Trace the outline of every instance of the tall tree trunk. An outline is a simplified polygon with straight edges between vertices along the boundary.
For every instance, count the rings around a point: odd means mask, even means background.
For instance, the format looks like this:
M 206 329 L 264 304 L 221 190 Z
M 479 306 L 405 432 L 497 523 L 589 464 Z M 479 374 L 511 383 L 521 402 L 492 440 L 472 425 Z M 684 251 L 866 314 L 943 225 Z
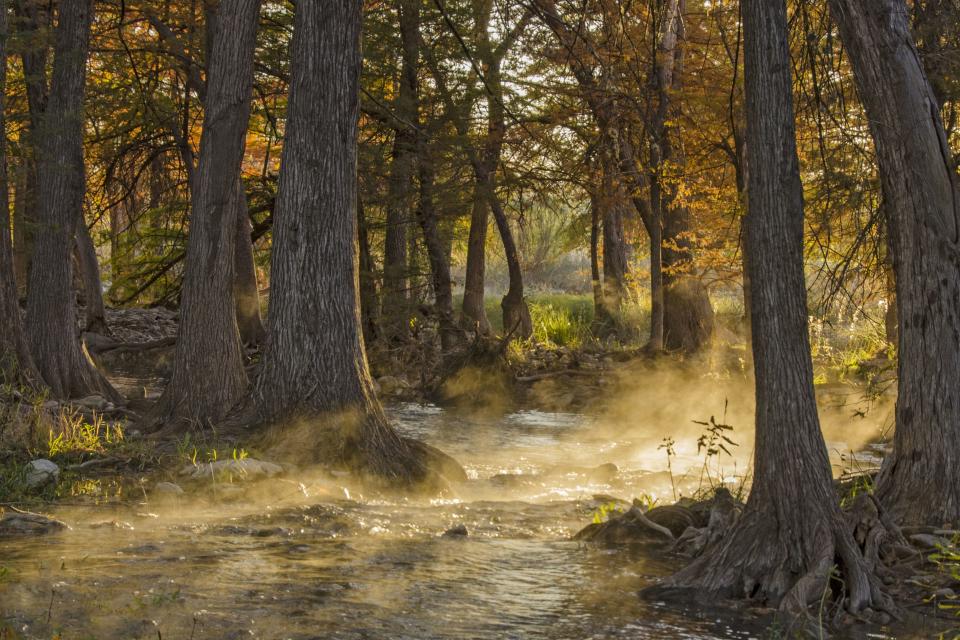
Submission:
M 358 293 L 357 226 L 357 125 L 359 110 L 361 0 L 330 0 L 326 2 L 301 1 L 296 4 L 287 122 L 273 232 L 272 287 L 267 340 L 254 398 L 262 421 L 279 425 L 298 423 L 308 426 L 312 459 L 341 464 L 373 475 L 406 482 L 423 478 L 426 470 L 414 447 L 392 429 L 374 393 L 363 344 Z
M 251 235 L 252 229 L 245 190 L 242 181 L 238 179 L 234 204 L 237 218 L 235 255 L 234 296 L 236 319 L 239 333 L 242 343 L 248 345 L 258 345 L 265 335 L 265 329 L 262 321 L 254 251 Z
M 858 89 L 869 121 L 877 153 L 895 275 L 899 328 L 898 394 L 893 452 L 885 461 L 877 481 L 876 494 L 894 516 L 909 524 L 960 524 L 960 393 L 956 393 L 960 367 L 960 183 L 945 134 L 936 98 L 925 75 L 912 38 L 906 4 L 900 0 L 831 0 L 830 7 L 852 64 Z
M 379 337 L 378 302 L 374 261 L 370 249 L 368 228 L 362 199 L 358 193 L 357 206 L 359 257 L 359 289 L 363 336 L 365 343 L 369 344 Z
M 600 266 L 600 239 L 603 214 L 602 193 L 590 193 L 591 211 L 590 257 L 592 291 L 594 303 L 594 318 L 598 329 L 606 329 L 608 314 L 605 303 Z
M 205 424 L 218 421 L 237 403 L 247 386 L 233 292 L 237 222 L 236 197 L 249 115 L 253 73 L 253 58 L 260 5 L 259 0 L 222 0 L 217 10 L 215 29 L 209 56 L 204 118 L 199 160 L 191 195 L 192 207 L 176 349 L 171 379 L 153 412 L 156 420 Z
M 390 339 L 406 337 L 411 306 L 408 281 L 408 227 L 414 216 L 414 174 L 417 161 L 418 134 L 413 125 L 419 122 L 419 85 L 418 76 L 419 62 L 420 14 L 418 0 L 396 0 L 402 47 L 402 60 L 399 91 L 394 107 L 398 121 L 395 132 L 386 216 L 382 318 L 386 335 Z M 409 259 L 413 259 L 412 250 Z
M 750 256 L 756 397 L 756 433 L 753 484 L 745 510 L 729 534 L 688 567 L 667 580 L 666 586 L 696 591 L 707 596 L 749 598 L 796 614 L 823 597 L 835 564 L 839 558 L 847 579 L 848 608 L 852 611 L 889 606 L 867 567 L 841 512 L 834 489 L 828 455 L 818 422 L 807 328 L 806 292 L 803 269 L 804 204 L 796 148 L 785 0 L 743 0 L 748 137 L 754 171 L 749 176 L 750 212 L 747 245 Z
M 4 132 L 0 137 L 0 323 L 4 328 L 0 333 L 0 384 L 38 388 L 43 384 L 33 361 L 23 328 L 18 298 L 13 250 L 10 234 L 9 197 L 7 178 L 7 168 L 5 124 L 6 71 L 7 67 L 6 45 L 8 32 L 6 6 L 0 12 L 0 132 Z
M 530 337 L 533 332 L 532 320 L 524 295 L 522 272 L 519 259 L 519 254 L 507 216 L 495 192 L 495 181 L 492 174 L 477 177 L 491 210 L 500 235 L 508 268 L 509 282 L 508 291 L 500 302 L 503 315 L 503 325 L 505 335 L 524 339 Z
M 417 215 L 423 235 L 431 270 L 434 304 L 438 318 L 439 333 L 442 351 L 447 354 L 459 345 L 461 334 L 456 325 L 454 314 L 449 258 L 439 232 L 437 214 L 434 201 L 434 184 L 435 178 L 433 161 L 425 134 L 419 140 L 419 173 L 420 191 Z
M 50 96 L 36 132 L 39 192 L 38 196 L 37 227 L 29 277 L 27 315 L 27 336 L 36 365 L 55 398 L 79 397 L 97 393 L 119 402 L 119 397 L 104 377 L 99 373 L 78 339 L 75 296 L 72 287 L 72 252 L 76 227 L 81 218 L 85 189 L 83 149 L 83 100 L 92 8 L 90 0 L 76 0 L 61 4 L 57 30 Z
M 488 334 L 491 329 L 486 313 L 484 300 L 485 296 L 485 259 L 486 241 L 489 222 L 489 207 L 479 188 L 474 189 L 473 202 L 468 241 L 463 303 L 462 308 L 465 321 L 469 321 L 482 334 Z
M 693 227 L 689 209 L 678 200 L 678 188 L 670 185 L 676 180 L 664 180 L 664 172 L 667 167 L 672 171 L 685 165 L 683 154 L 673 140 L 678 137 L 677 126 L 671 124 L 672 94 L 680 88 L 684 50 L 683 13 L 685 0 L 664 0 L 664 31 L 659 44 L 655 67 L 658 106 L 653 125 L 652 155 L 657 161 L 652 166 L 655 182 L 659 182 L 660 216 L 663 236 L 662 245 L 664 348 L 692 352 L 701 350 L 713 334 L 714 314 L 707 292 L 701 281 L 691 273 L 694 247 L 690 234 Z
M 28 174 L 31 170 L 29 160 L 24 155 L 16 166 L 15 189 L 13 212 L 13 254 L 15 279 L 17 283 L 18 296 L 22 299 L 26 299 L 26 286 L 27 282 L 30 248 L 28 244 L 27 218 L 26 214 L 27 200 Z
M 20 202 L 20 221 L 16 234 L 17 267 L 21 286 L 25 292 L 29 282 L 30 264 L 34 250 L 34 234 L 39 203 L 37 152 L 39 130 L 48 98 L 47 70 L 50 45 L 49 34 L 52 23 L 52 10 L 50 4 L 41 0 L 16 0 L 14 7 L 24 45 L 21 51 L 21 63 L 26 89 L 29 117 L 23 148 L 23 193 L 18 195 Z
M 621 187 L 614 179 L 613 166 L 605 169 L 604 203 L 602 228 L 603 232 L 603 287 L 607 310 L 611 312 L 619 312 L 626 296 L 626 279 L 628 271 L 626 245 L 623 222 L 623 206 L 626 197 Z
M 106 335 L 111 335 L 106 321 L 99 262 L 96 253 L 96 249 L 85 220 L 81 212 L 76 225 L 76 248 L 81 276 L 82 275 L 85 306 L 84 331 Z

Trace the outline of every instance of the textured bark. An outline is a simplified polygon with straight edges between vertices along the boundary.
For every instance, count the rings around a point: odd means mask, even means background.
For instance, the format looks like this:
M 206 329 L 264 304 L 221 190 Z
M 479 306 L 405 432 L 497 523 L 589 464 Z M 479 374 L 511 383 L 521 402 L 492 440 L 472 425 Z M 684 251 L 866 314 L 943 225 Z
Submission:
M 419 84 L 418 80 L 419 56 L 419 0 L 397 0 L 397 5 L 402 47 L 402 60 L 399 91 L 394 106 L 397 117 L 386 211 L 382 319 L 386 336 L 391 339 L 402 338 L 408 333 L 410 307 L 407 278 L 408 268 L 408 228 L 414 217 L 414 176 L 417 163 L 418 135 L 412 124 L 419 122 Z M 412 260 L 414 252 L 410 251 L 409 256 Z
M 714 315 L 707 292 L 701 281 L 692 273 L 694 246 L 690 236 L 693 226 L 689 209 L 678 200 L 678 189 L 674 181 L 663 181 L 664 167 L 682 171 L 685 164 L 684 155 L 674 142 L 679 136 L 676 125 L 670 124 L 673 94 L 680 90 L 684 49 L 683 12 L 685 5 L 684 0 L 664 0 L 664 27 L 655 64 L 655 71 L 658 105 L 651 130 L 653 135 L 651 157 L 652 182 L 656 187 L 662 232 L 662 265 L 664 349 L 688 352 L 698 351 L 706 345 L 713 333 Z
M 615 169 L 607 167 L 604 173 L 604 194 L 601 201 L 603 205 L 602 227 L 603 233 L 603 290 L 607 308 L 612 312 L 618 312 L 623 304 L 626 293 L 626 279 L 628 271 L 626 243 L 624 235 L 623 218 L 623 204 L 627 201 L 622 189 L 614 180 Z
M 24 156 L 16 167 L 16 176 L 13 212 L 13 249 L 14 271 L 18 294 L 21 299 L 25 299 L 30 249 L 28 241 L 27 220 L 26 214 L 28 174 L 31 170 L 28 165 L 28 161 Z
M 593 295 L 595 323 L 601 327 L 607 324 L 609 316 L 606 307 L 603 292 L 603 284 L 601 274 L 599 257 L 602 214 L 601 194 L 590 193 L 591 210 L 590 258 L 592 291 Z
M 42 383 L 38 372 L 35 368 L 23 328 L 20 312 L 10 231 L 9 200 L 7 179 L 6 134 L 0 137 L 0 323 L 4 327 L 0 334 L 0 384 L 39 388 Z M 5 131 L 5 99 L 7 59 L 6 52 L 7 32 L 7 10 L 0 10 L 0 131 Z
M 330 0 L 326 2 L 297 2 L 295 15 L 288 114 L 273 232 L 272 276 L 268 336 L 254 397 L 261 420 L 278 425 L 303 424 L 309 428 L 310 459 L 334 463 L 403 482 L 423 478 L 426 472 L 412 445 L 391 428 L 373 390 L 362 339 L 358 291 L 357 226 L 357 144 L 359 99 L 361 0 Z
M 238 180 L 236 190 L 234 205 L 237 217 L 236 240 L 234 263 L 234 297 L 236 319 L 241 340 L 246 345 L 258 345 L 266 334 L 262 320 L 253 245 L 251 235 L 252 230 L 246 196 L 242 181 Z
M 247 386 L 233 293 L 237 220 L 235 203 L 249 115 L 253 70 L 253 56 L 260 4 L 259 0 L 222 0 L 217 10 L 217 25 L 210 47 L 204 118 L 199 161 L 192 186 L 190 227 L 182 291 L 178 337 L 171 379 L 159 401 L 154 413 L 155 419 L 179 424 L 181 420 L 202 424 L 219 421 L 242 395 Z
M 364 210 L 362 198 L 358 196 L 357 209 L 359 257 L 359 292 L 364 342 L 368 344 L 379 337 L 378 302 L 374 262 L 370 249 L 368 228 Z
M 435 178 L 433 161 L 425 134 L 419 140 L 419 173 L 420 191 L 417 217 L 422 231 L 430 265 L 432 285 L 442 351 L 447 354 L 460 344 L 461 333 L 456 324 L 454 314 L 449 258 L 438 228 L 438 218 L 434 201 L 434 184 Z
M 906 4 L 900 0 L 831 0 L 830 6 L 852 64 L 859 93 L 868 117 L 877 153 L 896 282 L 896 301 L 899 315 L 898 392 L 893 453 L 886 459 L 877 482 L 876 494 L 894 516 L 907 523 L 960 524 L 960 396 L 957 392 L 960 363 L 960 182 L 944 132 L 936 98 L 926 78 L 911 35 Z
M 85 187 L 83 149 L 83 101 L 86 65 L 92 16 L 90 0 L 77 0 L 61 5 L 57 27 L 50 95 L 36 132 L 39 190 L 36 234 L 29 276 L 27 314 L 27 336 L 36 366 L 55 398 L 78 397 L 98 393 L 117 401 L 119 397 L 95 366 L 81 344 L 77 334 L 76 303 L 72 285 L 72 253 L 75 229 L 81 218 Z
M 47 69 L 50 46 L 51 6 L 43 0 L 16 0 L 14 7 L 21 39 L 25 42 L 21 52 L 21 63 L 26 89 L 29 119 L 24 138 L 22 162 L 23 182 L 18 184 L 18 207 L 19 219 L 15 229 L 16 264 L 20 287 L 25 291 L 28 285 L 30 264 L 33 254 L 34 234 L 39 201 L 37 154 L 37 136 L 48 98 Z
M 503 142 L 506 132 L 504 98 L 501 71 L 501 65 L 511 43 L 518 35 L 526 23 L 526 15 L 496 47 L 490 40 L 488 28 L 492 3 L 488 1 L 479 2 L 481 17 L 477 19 L 479 40 L 477 53 L 485 71 L 487 119 L 487 136 L 482 157 L 473 157 L 474 176 L 479 190 L 486 200 L 500 235 L 508 268 L 509 281 L 508 292 L 501 300 L 504 334 L 520 338 L 526 338 L 532 335 L 533 328 L 529 310 L 524 295 L 523 277 L 517 246 L 505 211 L 496 192 L 497 172 L 501 158 Z
M 489 224 L 489 208 L 479 189 L 475 189 L 469 232 L 463 302 L 462 308 L 465 321 L 469 321 L 481 334 L 489 334 L 491 329 L 486 313 L 484 300 L 485 296 L 485 254 L 487 233 Z
M 80 272 L 83 283 L 83 292 L 85 307 L 84 331 L 106 335 L 111 335 L 106 321 L 100 272 L 100 268 L 95 246 L 83 216 L 81 212 L 76 228 L 76 248 Z
M 796 150 L 785 0 L 743 0 L 748 137 L 753 166 L 764 169 L 750 172 L 750 212 L 747 246 L 750 256 L 754 359 L 756 374 L 756 438 L 752 489 L 743 513 L 728 535 L 707 550 L 705 554 L 654 591 L 695 590 L 699 596 L 749 598 L 796 614 L 825 594 L 830 573 L 838 559 L 845 572 L 847 607 L 856 613 L 866 607 L 889 608 L 846 525 L 834 491 L 827 450 L 820 431 L 813 385 L 813 373 L 808 340 L 806 294 L 803 270 L 803 197 Z

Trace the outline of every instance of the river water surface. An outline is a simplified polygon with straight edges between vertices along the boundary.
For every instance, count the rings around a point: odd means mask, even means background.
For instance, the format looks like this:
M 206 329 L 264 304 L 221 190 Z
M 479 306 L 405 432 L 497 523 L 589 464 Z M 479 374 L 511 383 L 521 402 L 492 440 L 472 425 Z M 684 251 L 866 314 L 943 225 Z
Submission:
M 522 411 L 488 419 L 457 417 L 431 406 L 401 405 L 390 411 L 401 430 L 445 449 L 463 463 L 472 481 L 444 499 L 387 498 L 356 493 L 329 476 L 313 477 L 307 470 L 245 488 L 226 486 L 204 488 L 196 497 L 157 500 L 148 491 L 108 504 L 57 507 L 54 513 L 71 527 L 67 532 L 44 537 L 0 542 L 0 627 L 26 638 L 573 638 L 779 638 L 761 618 L 724 610 L 678 609 L 640 599 L 637 592 L 679 565 L 656 550 L 603 548 L 570 541 L 571 535 L 591 521 L 610 495 L 628 499 L 641 494 L 666 501 L 674 490 L 657 440 L 596 434 L 587 415 Z M 682 491 L 704 471 L 680 455 L 672 468 L 692 468 Z M 443 537 L 443 532 L 460 523 L 469 531 L 467 537 Z M 888 637 L 882 630 L 858 632 L 858 637 Z

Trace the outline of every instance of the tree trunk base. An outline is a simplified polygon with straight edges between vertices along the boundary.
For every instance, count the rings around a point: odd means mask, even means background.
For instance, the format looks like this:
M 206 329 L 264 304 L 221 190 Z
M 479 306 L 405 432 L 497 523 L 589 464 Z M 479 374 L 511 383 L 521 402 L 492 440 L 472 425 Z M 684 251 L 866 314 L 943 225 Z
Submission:
M 689 277 L 682 277 L 670 282 L 664 289 L 664 348 L 669 351 L 680 351 L 686 353 L 696 352 L 704 348 L 711 338 L 714 330 L 714 312 L 705 287 L 696 279 Z
M 254 427 L 256 433 L 253 437 L 257 446 L 266 450 L 271 457 L 301 465 L 320 465 L 349 472 L 364 481 L 381 488 L 413 489 L 436 492 L 449 490 L 450 484 L 467 481 L 466 473 L 455 459 L 432 446 L 399 435 L 380 411 L 365 414 L 362 410 L 347 410 L 335 415 L 304 416 L 275 423 L 263 423 Z
M 511 295 L 509 292 L 501 301 L 501 306 L 503 313 L 504 336 L 513 337 L 523 339 L 529 338 L 533 332 L 532 321 L 528 305 L 522 296 Z
M 805 617 L 814 607 L 823 622 L 830 623 L 847 612 L 860 619 L 879 621 L 880 616 L 897 617 L 898 611 L 890 597 L 884 592 L 880 578 L 879 544 L 882 539 L 896 539 L 900 532 L 890 532 L 881 522 L 876 509 L 864 505 L 863 500 L 874 502 L 865 494 L 846 515 L 840 512 L 829 514 L 807 513 L 804 518 L 804 532 L 788 526 L 784 531 L 777 525 L 777 510 L 760 511 L 749 508 L 723 539 L 707 548 L 704 554 L 684 569 L 642 593 L 648 599 L 709 602 L 725 599 L 740 599 L 775 608 L 794 619 Z
M 900 456 L 896 450 L 886 459 L 876 481 L 876 496 L 894 521 L 902 525 L 930 525 L 950 529 L 960 524 L 960 480 L 954 465 L 936 462 L 920 457 L 913 459 L 909 456 Z

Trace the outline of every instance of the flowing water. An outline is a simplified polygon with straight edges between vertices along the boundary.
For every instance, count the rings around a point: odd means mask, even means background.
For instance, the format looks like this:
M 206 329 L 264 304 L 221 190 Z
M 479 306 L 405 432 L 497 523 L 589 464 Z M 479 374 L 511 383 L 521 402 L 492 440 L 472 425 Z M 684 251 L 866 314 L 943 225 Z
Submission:
M 430 406 L 402 405 L 390 411 L 401 430 L 445 449 L 463 463 L 472 480 L 445 499 L 387 498 L 356 493 L 329 476 L 315 476 L 305 470 L 251 486 L 203 486 L 194 496 L 160 501 L 137 495 L 100 505 L 59 506 L 53 513 L 71 526 L 68 531 L 50 536 L 0 541 L 0 630 L 0 638 L 572 638 L 778 638 L 763 619 L 732 611 L 670 607 L 638 598 L 640 589 L 679 566 L 657 550 L 593 547 L 569 540 L 612 496 L 668 495 L 674 491 L 658 439 L 599 435 L 590 415 L 521 411 L 494 418 L 464 418 Z M 442 536 L 447 529 L 464 524 L 469 536 Z M 680 484 L 700 479 L 695 471 Z M 685 465 L 679 455 L 674 470 Z

